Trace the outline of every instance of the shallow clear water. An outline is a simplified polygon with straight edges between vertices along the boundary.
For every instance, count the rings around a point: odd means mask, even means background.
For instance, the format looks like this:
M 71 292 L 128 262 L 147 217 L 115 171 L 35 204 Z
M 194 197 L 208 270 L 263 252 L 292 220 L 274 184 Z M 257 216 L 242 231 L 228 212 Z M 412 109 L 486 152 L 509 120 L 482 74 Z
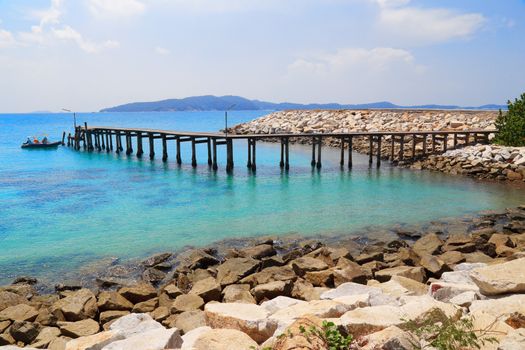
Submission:
M 279 167 L 279 145 L 259 143 L 257 149 L 257 174 L 252 176 L 246 169 L 246 143 L 235 143 L 235 171 L 231 177 L 224 172 L 225 157 L 224 150 L 220 148 L 218 172 L 208 169 L 206 145 L 197 145 L 199 167 L 193 170 L 189 164 L 189 144 L 183 144 L 183 164 L 180 168 L 174 161 L 175 145 L 169 142 L 169 162 L 163 163 L 158 156 L 161 144 L 157 144 L 157 158 L 151 162 L 147 156 L 140 160 L 133 156 L 99 153 L 76 152 L 64 146 L 52 151 L 20 150 L 20 144 L 29 134 L 46 134 L 52 139 L 58 139 L 63 130 L 71 129 L 72 116 L 61 114 L 35 114 L 31 115 L 0 115 L 0 284 L 8 282 L 13 276 L 22 274 L 59 276 L 84 264 L 110 256 L 128 258 L 144 256 L 152 252 L 175 249 L 190 245 L 208 245 L 220 239 L 271 234 L 300 233 L 306 235 L 329 234 L 351 234 L 370 226 L 385 226 L 401 223 L 411 224 L 489 209 L 498 209 L 519 204 L 525 197 L 524 189 L 440 174 L 392 168 L 385 161 L 379 170 L 368 168 L 367 157 L 355 155 L 353 171 L 341 171 L 338 164 L 339 150 L 323 149 L 323 169 L 318 173 L 309 166 L 310 147 L 291 145 L 291 170 L 284 174 Z M 180 130 L 217 131 L 224 123 L 222 112 L 175 112 L 171 113 L 129 113 L 85 114 L 76 117 L 79 122 L 87 121 L 91 125 L 130 126 Z M 230 124 L 252 119 L 266 113 L 256 111 L 230 113 Z M 149 152 L 144 141 L 145 155 Z

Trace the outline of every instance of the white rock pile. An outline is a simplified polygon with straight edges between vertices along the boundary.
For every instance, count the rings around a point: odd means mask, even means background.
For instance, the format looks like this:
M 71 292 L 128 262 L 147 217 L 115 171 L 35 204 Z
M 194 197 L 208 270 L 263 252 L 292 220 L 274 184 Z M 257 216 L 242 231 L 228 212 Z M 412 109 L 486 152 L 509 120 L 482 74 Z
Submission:
M 411 167 L 417 169 L 427 169 L 440 171 L 453 174 L 462 174 L 474 176 L 481 178 L 487 178 L 501 180 L 508 180 L 525 181 L 525 147 L 509 147 L 493 145 L 476 145 L 448 151 L 441 155 L 433 155 L 424 160 L 414 163 Z

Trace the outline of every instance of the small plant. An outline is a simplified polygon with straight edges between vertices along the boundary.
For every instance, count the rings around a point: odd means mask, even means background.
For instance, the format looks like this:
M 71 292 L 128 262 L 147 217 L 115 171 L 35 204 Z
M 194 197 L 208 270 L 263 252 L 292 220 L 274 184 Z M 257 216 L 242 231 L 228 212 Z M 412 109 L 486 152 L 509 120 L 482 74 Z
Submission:
M 412 344 L 416 349 L 434 348 L 440 350 L 477 349 L 481 349 L 486 343 L 498 343 L 496 338 L 489 336 L 491 325 L 486 329 L 482 330 L 474 330 L 473 319 L 467 318 L 456 319 L 447 317 L 440 309 L 433 309 L 423 321 L 407 321 L 403 327 L 417 338 L 425 343 L 422 347 L 419 341 L 413 341 Z
M 308 327 L 299 326 L 299 332 L 311 345 L 314 338 L 322 341 L 326 345 L 329 350 L 349 350 L 353 339 L 352 335 L 344 336 L 333 322 L 323 321 L 322 324 L 321 329 L 313 325 Z M 292 339 L 295 335 L 288 329 L 286 333 L 283 333 L 276 338 L 280 340 L 287 337 Z M 272 347 L 265 347 L 261 350 L 272 350 Z M 251 349 L 256 349 L 252 347 Z
M 508 101 L 508 111 L 504 114 L 500 109 L 499 115 L 496 121 L 496 127 L 498 132 L 494 140 L 495 143 L 507 146 L 525 146 L 525 92 L 518 100 L 516 98 L 514 102 Z

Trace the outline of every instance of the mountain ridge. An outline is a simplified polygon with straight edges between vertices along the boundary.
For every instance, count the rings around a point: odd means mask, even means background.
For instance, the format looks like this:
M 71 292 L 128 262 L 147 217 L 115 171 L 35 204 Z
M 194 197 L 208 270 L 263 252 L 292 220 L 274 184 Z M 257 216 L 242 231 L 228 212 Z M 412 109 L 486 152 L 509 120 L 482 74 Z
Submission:
M 257 99 L 251 100 L 243 97 L 230 95 L 224 96 L 202 95 L 204 96 L 195 96 L 178 99 L 169 99 L 147 102 L 134 102 L 102 109 L 100 112 L 151 112 L 182 111 L 213 111 L 236 110 L 281 110 L 300 109 L 304 110 L 321 109 L 436 109 L 455 110 L 462 109 L 469 110 L 482 109 L 491 110 L 506 109 L 506 105 L 487 104 L 482 106 L 470 107 L 451 105 L 439 105 L 435 104 L 408 106 L 397 105 L 387 101 L 359 104 L 319 103 L 304 104 L 287 102 L 276 103 L 258 100 Z

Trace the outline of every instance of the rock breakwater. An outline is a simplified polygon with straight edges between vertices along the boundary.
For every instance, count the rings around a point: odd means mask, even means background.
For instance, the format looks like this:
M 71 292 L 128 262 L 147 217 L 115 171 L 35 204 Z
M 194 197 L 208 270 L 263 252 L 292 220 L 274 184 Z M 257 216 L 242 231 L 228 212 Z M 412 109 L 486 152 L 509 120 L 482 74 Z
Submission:
M 474 146 L 469 146 L 461 149 L 448 151 L 441 155 L 432 155 L 425 159 L 411 164 L 410 167 L 414 169 L 426 169 L 444 172 L 452 174 L 460 174 L 490 179 L 516 181 L 525 181 L 525 147 L 509 147 L 493 145 L 478 145 Z
M 238 350 L 270 348 L 280 350 L 296 348 L 303 337 L 281 337 L 311 325 L 321 327 L 322 320 L 329 320 L 344 334 L 352 334 L 355 338 L 351 349 L 375 349 L 393 341 L 406 345 L 397 349 L 409 349 L 426 341 L 407 328 L 407 322 L 425 319 L 437 310 L 451 320 L 473 316 L 474 329 L 487 331 L 500 342 L 485 349 L 511 349 L 524 347 L 525 291 L 525 205 L 498 213 L 487 213 L 472 220 L 463 231 L 454 226 L 447 235 L 440 231 L 416 232 L 397 230 L 398 239 L 360 246 L 350 241 L 331 247 L 318 240 L 302 241 L 286 249 L 276 240 L 266 239 L 241 249 L 232 249 L 222 256 L 212 249 L 196 249 L 174 257 L 171 253 L 158 254 L 142 262 L 142 281 L 131 285 L 105 284 L 95 291 L 73 285 L 60 285 L 54 294 L 38 295 L 33 286 L 36 281 L 31 278 L 19 278 L 11 285 L 0 288 L 0 345 L 54 349 L 223 349 Z M 315 349 L 329 349 L 321 336 Z

